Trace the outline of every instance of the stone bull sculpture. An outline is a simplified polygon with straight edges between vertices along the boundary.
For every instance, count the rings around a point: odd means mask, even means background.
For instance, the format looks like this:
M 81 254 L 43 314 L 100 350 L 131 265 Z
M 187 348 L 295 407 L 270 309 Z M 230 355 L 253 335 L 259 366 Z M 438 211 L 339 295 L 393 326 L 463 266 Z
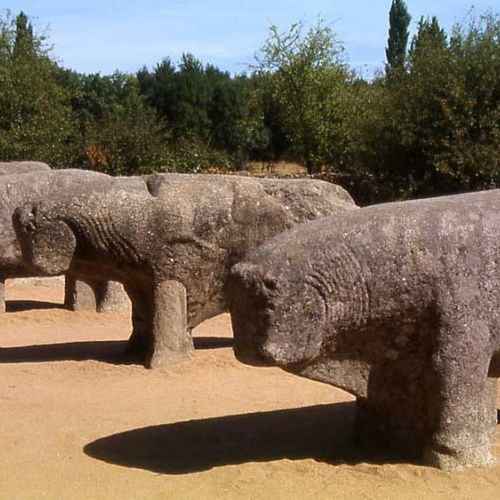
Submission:
M 28 173 L 39 171 L 46 171 L 50 170 L 50 166 L 45 163 L 36 161 L 11 161 L 9 162 L 0 162 L 0 176 L 5 175 Z
M 82 195 L 67 201 L 34 205 L 17 210 L 16 222 L 26 261 L 38 272 L 57 274 L 68 271 L 79 278 L 91 279 L 97 276 L 122 282 L 133 303 L 133 330 L 128 350 L 144 357 L 148 366 L 155 367 L 187 355 L 193 348 L 190 330 L 204 320 L 225 311 L 227 302 L 225 291 L 226 276 L 231 266 L 242 258 L 246 251 L 298 222 L 323 215 L 339 213 L 356 207 L 347 192 L 336 186 L 319 181 L 269 181 L 233 176 L 166 175 L 147 177 L 150 195 L 121 192 L 105 197 Z
M 82 192 L 94 192 L 103 194 L 118 187 L 148 192 L 143 180 L 139 178 L 121 179 L 94 172 L 78 170 L 66 170 L 54 171 L 43 169 L 39 172 L 36 168 L 32 173 L 25 173 L 0 176 L 0 311 L 5 311 L 4 290 L 5 279 L 38 276 L 23 261 L 21 250 L 12 222 L 13 214 L 17 206 L 48 199 L 68 199 Z M 97 306 L 97 310 L 108 310 L 120 307 L 126 297 L 123 291 L 118 290 L 118 284 L 110 283 L 99 278 L 89 280 L 85 283 L 77 281 L 74 276 L 68 275 L 66 282 L 65 302 L 67 306 L 76 309 L 92 305 Z
M 253 364 L 274 364 L 298 375 L 338 386 L 357 396 L 359 437 L 367 443 L 387 446 L 423 458 L 426 463 L 446 469 L 492 463 L 491 442 L 496 422 L 496 377 L 500 376 L 500 190 L 373 206 L 301 225 L 268 241 L 233 268 L 228 285 L 236 355 L 241 361 Z

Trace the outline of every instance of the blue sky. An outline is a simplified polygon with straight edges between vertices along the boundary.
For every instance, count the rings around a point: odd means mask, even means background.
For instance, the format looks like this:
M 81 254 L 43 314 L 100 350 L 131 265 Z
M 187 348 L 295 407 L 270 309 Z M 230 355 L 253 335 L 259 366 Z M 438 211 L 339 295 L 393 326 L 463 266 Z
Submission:
M 177 60 L 183 52 L 190 52 L 204 61 L 212 63 L 230 72 L 244 72 L 254 60 L 254 55 L 265 39 L 270 25 L 275 24 L 284 30 L 298 19 L 312 23 L 320 16 L 334 29 L 345 46 L 348 63 L 367 77 L 376 69 L 383 67 L 388 26 L 388 11 L 392 0 L 204 0 L 100 0 L 57 0 L 29 1 L 5 0 L 0 8 L 10 10 L 16 15 L 21 9 L 34 19 L 35 25 L 41 32 L 48 28 L 49 39 L 54 48 L 53 54 L 64 66 L 83 72 L 112 73 L 115 69 L 132 72 L 145 64 L 151 67 L 165 57 Z M 500 0 L 407 0 L 412 19 L 413 30 L 421 15 L 436 15 L 443 26 L 449 28 L 454 22 L 464 22 L 473 2 L 477 13 L 490 9 L 500 13 Z

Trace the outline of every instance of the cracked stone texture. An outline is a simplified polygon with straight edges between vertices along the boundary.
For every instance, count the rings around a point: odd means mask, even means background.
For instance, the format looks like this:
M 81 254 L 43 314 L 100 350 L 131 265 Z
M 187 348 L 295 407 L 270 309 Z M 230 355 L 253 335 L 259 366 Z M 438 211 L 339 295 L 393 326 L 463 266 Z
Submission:
M 227 309 L 225 285 L 229 269 L 250 249 L 299 222 L 337 213 L 340 219 L 345 212 L 357 208 L 348 193 L 339 187 L 322 181 L 257 179 L 232 176 L 164 174 L 145 177 L 149 194 L 119 191 L 103 196 L 84 193 L 66 200 L 27 205 L 16 214 L 18 232 L 26 260 L 38 272 L 56 274 L 68 271 L 77 278 L 88 280 L 105 278 L 123 283 L 133 305 L 133 331 L 129 344 L 130 353 L 141 356 L 149 367 L 160 366 L 188 356 L 193 348 L 190 330 L 203 321 Z
M 231 295 L 230 309 L 235 340 L 235 353 L 242 362 L 260 365 L 277 365 L 295 374 L 334 385 L 356 395 L 358 403 L 358 437 L 365 444 L 376 446 L 383 445 L 444 469 L 492 464 L 491 440 L 497 420 L 496 403 L 496 379 L 500 374 L 500 190 L 483 192 L 374 206 L 347 212 L 341 217 L 329 217 L 298 226 L 266 242 L 233 268 L 228 287 Z

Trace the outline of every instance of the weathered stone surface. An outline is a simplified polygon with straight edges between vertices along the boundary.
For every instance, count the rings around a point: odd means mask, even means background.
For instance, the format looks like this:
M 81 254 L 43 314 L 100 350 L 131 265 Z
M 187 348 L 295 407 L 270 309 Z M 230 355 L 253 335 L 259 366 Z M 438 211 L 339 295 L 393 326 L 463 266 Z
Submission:
M 6 305 L 5 304 L 5 280 L 1 275 L 0 278 L 0 313 L 4 313 Z
M 500 331 L 500 190 L 485 192 L 374 206 L 348 212 L 341 217 L 329 217 L 296 227 L 266 242 L 233 268 L 228 287 L 231 297 L 230 309 L 235 337 L 235 353 L 240 360 L 253 364 L 275 364 L 293 373 L 341 387 L 358 397 L 360 438 L 366 443 L 384 445 L 422 457 L 426 463 L 447 469 L 492 463 L 491 439 L 496 423 L 496 379 L 499 375 Z
M 26 258 L 37 272 L 55 274 L 68 271 L 76 277 L 88 280 L 105 278 L 123 283 L 133 303 L 132 317 L 134 327 L 130 342 L 130 352 L 141 353 L 151 367 L 188 355 L 193 345 L 189 330 L 204 320 L 226 310 L 225 282 L 229 268 L 241 259 L 247 250 L 260 244 L 268 238 L 290 227 L 298 221 L 356 208 L 349 195 L 338 187 L 317 181 L 283 181 L 283 192 L 276 187 L 278 181 L 261 181 L 233 176 L 166 175 L 146 177 L 150 195 L 122 191 L 102 196 L 84 194 L 65 201 L 31 205 L 17 212 L 18 227 Z M 267 194 L 266 188 L 276 194 Z
M 130 302 L 125 291 L 120 283 L 108 281 L 97 281 L 93 280 L 81 281 L 70 275 L 66 278 L 65 285 L 65 306 L 69 309 L 75 311 L 119 312 L 128 310 L 130 307 Z
M 68 275 L 65 280 L 64 301 L 65 307 L 73 311 L 96 311 L 98 304 L 95 287 L 86 282 L 78 280 L 73 275 Z
M 103 193 L 115 189 L 128 189 L 147 193 L 146 185 L 141 178 L 115 178 L 99 173 L 77 170 L 68 170 L 52 171 L 45 169 L 37 170 L 35 167 L 32 173 L 2 175 L 0 179 L 0 275 L 2 279 L 34 276 L 33 271 L 24 264 L 21 250 L 12 223 L 12 216 L 16 207 L 25 204 L 47 199 L 68 199 L 87 190 L 91 192 Z M 106 283 L 101 281 L 93 284 L 98 292 L 97 309 L 102 310 L 109 308 L 110 300 L 114 302 L 114 309 L 121 301 L 122 307 L 129 301 L 123 293 L 119 302 L 116 287 L 110 289 Z M 89 297 L 84 294 L 78 299 L 75 279 L 68 278 L 66 298 L 71 297 L 67 305 L 74 308 L 81 306 L 95 304 L 95 297 Z M 5 309 L 5 302 L 0 298 L 0 312 Z M 86 285 L 80 283 L 78 287 L 82 293 Z M 22 162 L 30 164 L 35 162 Z M 72 285 L 74 290 L 69 290 Z M 112 295 L 108 296 L 112 289 Z
M 349 193 L 338 185 L 321 181 L 313 181 L 309 179 L 293 179 L 255 178 L 205 174 L 157 174 L 144 177 L 151 195 L 158 197 L 170 197 L 172 191 L 177 192 L 177 196 L 185 195 L 189 199 L 207 198 L 213 190 L 214 184 L 225 190 L 231 189 L 236 179 L 239 183 L 251 185 L 260 185 L 264 192 L 284 206 L 295 224 L 328 215 L 337 210 L 343 210 L 347 207 L 354 208 L 354 203 Z
M 50 166 L 45 163 L 36 161 L 13 161 L 9 162 L 0 162 L 0 175 L 9 175 L 16 174 L 29 173 L 39 171 L 46 171 L 50 170 Z
M 118 312 L 129 311 L 131 307 L 130 300 L 121 283 L 113 281 L 107 281 L 105 282 L 101 282 L 101 285 L 96 292 L 97 301 L 96 312 Z

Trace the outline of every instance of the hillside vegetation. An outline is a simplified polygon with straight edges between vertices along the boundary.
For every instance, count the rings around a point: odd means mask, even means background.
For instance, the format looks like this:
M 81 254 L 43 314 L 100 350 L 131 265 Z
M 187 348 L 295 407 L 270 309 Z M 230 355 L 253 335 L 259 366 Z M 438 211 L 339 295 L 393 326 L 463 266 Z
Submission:
M 244 169 L 251 162 L 296 162 L 305 166 L 310 174 L 321 173 L 347 187 L 361 204 L 397 199 L 500 187 L 500 19 L 494 12 L 479 16 L 446 32 L 436 18 L 422 18 L 412 39 L 409 35 L 410 16 L 403 0 L 394 0 L 391 8 L 386 67 L 370 80 L 363 79 L 347 64 L 342 44 L 337 41 L 334 31 L 321 21 L 309 28 L 298 22 L 282 33 L 272 25 L 254 66 L 245 74 L 231 75 L 210 64 L 204 65 L 193 54 L 184 54 L 178 63 L 166 58 L 151 68 L 144 67 L 135 74 L 81 74 L 58 65 L 45 37 L 35 32 L 29 18 L 24 13 L 0 18 L 0 161 L 25 159 L 45 161 L 55 167 L 89 168 L 113 174 L 127 175 L 159 171 L 200 172 Z

